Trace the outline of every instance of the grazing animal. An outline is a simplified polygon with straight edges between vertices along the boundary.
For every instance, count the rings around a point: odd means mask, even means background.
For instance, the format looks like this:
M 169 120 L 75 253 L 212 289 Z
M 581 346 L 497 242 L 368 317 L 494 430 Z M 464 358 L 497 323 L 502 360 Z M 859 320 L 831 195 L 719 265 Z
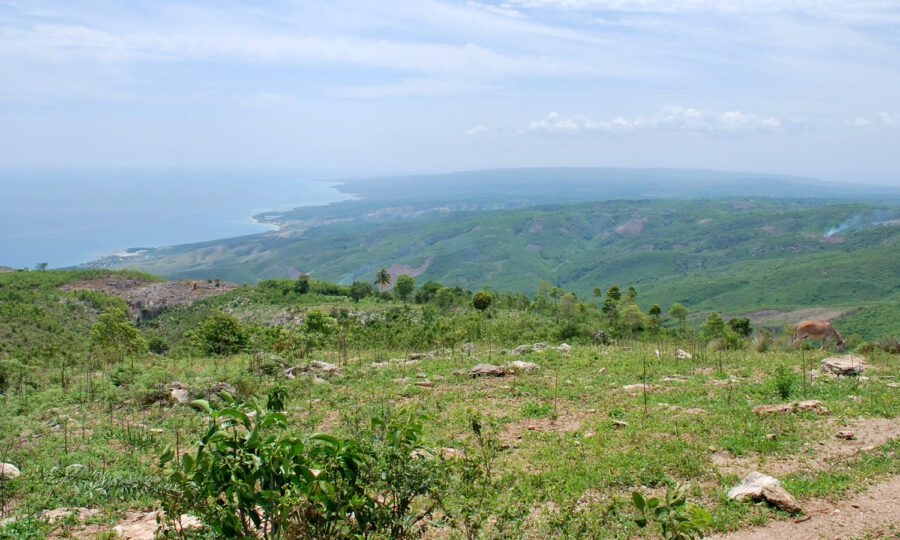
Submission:
M 804 320 L 794 326 L 793 342 L 795 346 L 801 346 L 804 339 L 808 337 L 814 339 L 822 339 L 822 345 L 819 350 L 824 350 L 827 344 L 828 338 L 833 338 L 835 342 L 837 350 L 842 353 L 846 348 L 846 344 L 842 336 L 833 326 L 830 322 L 823 320 Z

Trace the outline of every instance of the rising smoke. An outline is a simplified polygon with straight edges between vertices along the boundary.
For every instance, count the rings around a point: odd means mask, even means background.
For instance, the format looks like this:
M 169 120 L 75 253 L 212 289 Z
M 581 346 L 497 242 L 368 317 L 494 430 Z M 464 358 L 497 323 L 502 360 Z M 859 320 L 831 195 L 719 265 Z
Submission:
M 882 211 L 873 211 L 857 214 L 846 220 L 836 225 L 829 228 L 824 234 L 824 238 L 830 238 L 836 234 L 855 231 L 857 230 L 879 226 L 898 225 L 898 215 L 900 215 L 900 211 L 896 210 L 890 211 L 884 210 Z

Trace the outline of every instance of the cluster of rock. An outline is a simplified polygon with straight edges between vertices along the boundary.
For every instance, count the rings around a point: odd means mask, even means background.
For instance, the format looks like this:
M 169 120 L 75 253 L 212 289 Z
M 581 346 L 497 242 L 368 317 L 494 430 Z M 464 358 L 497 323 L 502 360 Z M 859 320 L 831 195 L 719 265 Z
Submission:
M 569 344 L 563 343 L 556 347 L 551 347 L 545 342 L 540 342 L 529 345 L 521 345 L 512 350 L 511 354 L 516 356 L 527 353 L 543 351 L 544 350 L 555 350 L 565 352 L 570 352 L 572 348 Z
M 281 372 L 283 377 L 290 380 L 299 377 L 311 377 L 314 383 L 327 383 L 326 378 L 341 378 L 343 375 L 339 367 L 331 363 L 320 361 L 312 361 L 306 365 L 289 367 Z
M 502 377 L 507 375 L 523 373 L 540 369 L 540 366 L 532 362 L 514 361 L 502 366 L 484 363 L 476 365 L 465 373 L 470 376 L 474 377 L 485 376 L 489 376 Z M 453 373 L 459 375 L 463 374 L 463 370 L 458 370 Z
M 13 464 L 0 462 L 0 481 L 5 481 L 13 479 L 19 477 L 21 473 L 19 469 Z

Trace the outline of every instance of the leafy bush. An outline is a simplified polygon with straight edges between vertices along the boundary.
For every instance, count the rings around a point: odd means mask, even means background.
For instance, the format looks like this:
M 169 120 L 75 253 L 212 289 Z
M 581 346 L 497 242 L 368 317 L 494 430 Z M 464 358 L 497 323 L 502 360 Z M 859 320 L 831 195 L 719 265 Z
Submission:
M 342 440 L 323 432 L 304 437 L 289 433 L 287 420 L 283 413 L 262 410 L 257 404 L 239 403 L 223 391 L 221 407 L 214 407 L 204 400 L 195 400 L 194 405 L 210 416 L 210 424 L 195 449 L 178 457 L 168 448 L 159 459 L 173 494 L 162 501 L 167 515 L 176 516 L 188 511 L 196 515 L 220 537 L 254 537 L 263 530 L 269 537 L 312 538 L 367 537 L 373 531 L 390 531 L 391 538 L 408 538 L 416 535 L 418 523 L 430 514 L 439 499 L 442 461 L 428 458 L 429 452 L 417 454 L 421 441 L 421 423 L 411 415 L 375 418 L 355 439 Z
M 242 351 L 246 345 L 247 337 L 241 326 L 240 322 L 234 315 L 216 310 L 199 324 L 194 335 L 194 340 L 201 352 L 207 355 L 223 355 L 234 354 Z
M 657 522 L 663 537 L 668 540 L 690 540 L 696 538 L 702 538 L 711 521 L 711 516 L 707 511 L 695 504 L 687 502 L 687 491 L 689 486 L 685 484 L 675 485 L 668 483 L 664 502 L 655 497 L 647 499 L 640 493 L 636 491 L 632 493 L 632 503 L 637 509 L 641 516 L 634 521 L 642 528 L 653 522 Z
M 775 369 L 773 376 L 773 384 L 776 392 L 782 399 L 786 399 L 790 397 L 798 379 L 798 374 L 788 366 L 782 365 Z
M 772 333 L 765 329 L 759 329 L 753 336 L 752 343 L 754 350 L 759 353 L 764 353 L 768 351 L 772 341 Z
M 900 338 L 894 336 L 883 338 L 877 341 L 877 345 L 885 352 L 892 354 L 900 354 Z

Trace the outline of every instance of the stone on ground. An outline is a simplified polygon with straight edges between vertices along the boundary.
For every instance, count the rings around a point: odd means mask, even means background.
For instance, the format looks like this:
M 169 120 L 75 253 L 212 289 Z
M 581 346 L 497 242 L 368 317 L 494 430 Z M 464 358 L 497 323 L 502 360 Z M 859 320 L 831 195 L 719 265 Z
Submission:
M 8 463 L 4 463 L 0 462 L 0 480 L 8 480 L 16 478 L 20 476 L 20 471 L 15 465 Z
M 532 362 L 518 361 L 514 361 L 506 364 L 506 370 L 515 373 L 519 373 L 538 370 L 540 366 Z
M 728 500 L 742 500 L 749 498 L 755 501 L 765 501 L 788 512 L 799 513 L 802 509 L 796 499 L 782 487 L 779 481 L 773 477 L 764 475 L 755 471 L 746 476 L 742 482 L 728 491 Z
M 187 389 L 181 388 L 173 388 L 170 393 L 172 399 L 179 404 L 188 404 L 192 401 L 190 393 Z
M 676 359 L 692 359 L 692 355 L 689 353 L 681 349 L 677 349 L 675 355 Z
M 832 357 L 826 358 L 821 361 L 823 371 L 827 371 L 836 375 L 858 375 L 862 373 L 866 366 L 864 362 L 866 358 L 859 356 L 847 355 L 842 357 Z
M 815 412 L 819 414 L 829 414 L 828 409 L 823 406 L 821 401 L 815 400 L 804 400 L 806 401 L 793 402 L 781 404 L 775 404 L 759 405 L 752 410 L 753 413 L 762 416 L 775 413 L 786 413 L 798 411 L 808 411 Z
M 506 369 L 503 367 L 490 364 L 478 364 L 469 370 L 468 373 L 471 376 L 492 376 L 501 377 L 506 375 Z

